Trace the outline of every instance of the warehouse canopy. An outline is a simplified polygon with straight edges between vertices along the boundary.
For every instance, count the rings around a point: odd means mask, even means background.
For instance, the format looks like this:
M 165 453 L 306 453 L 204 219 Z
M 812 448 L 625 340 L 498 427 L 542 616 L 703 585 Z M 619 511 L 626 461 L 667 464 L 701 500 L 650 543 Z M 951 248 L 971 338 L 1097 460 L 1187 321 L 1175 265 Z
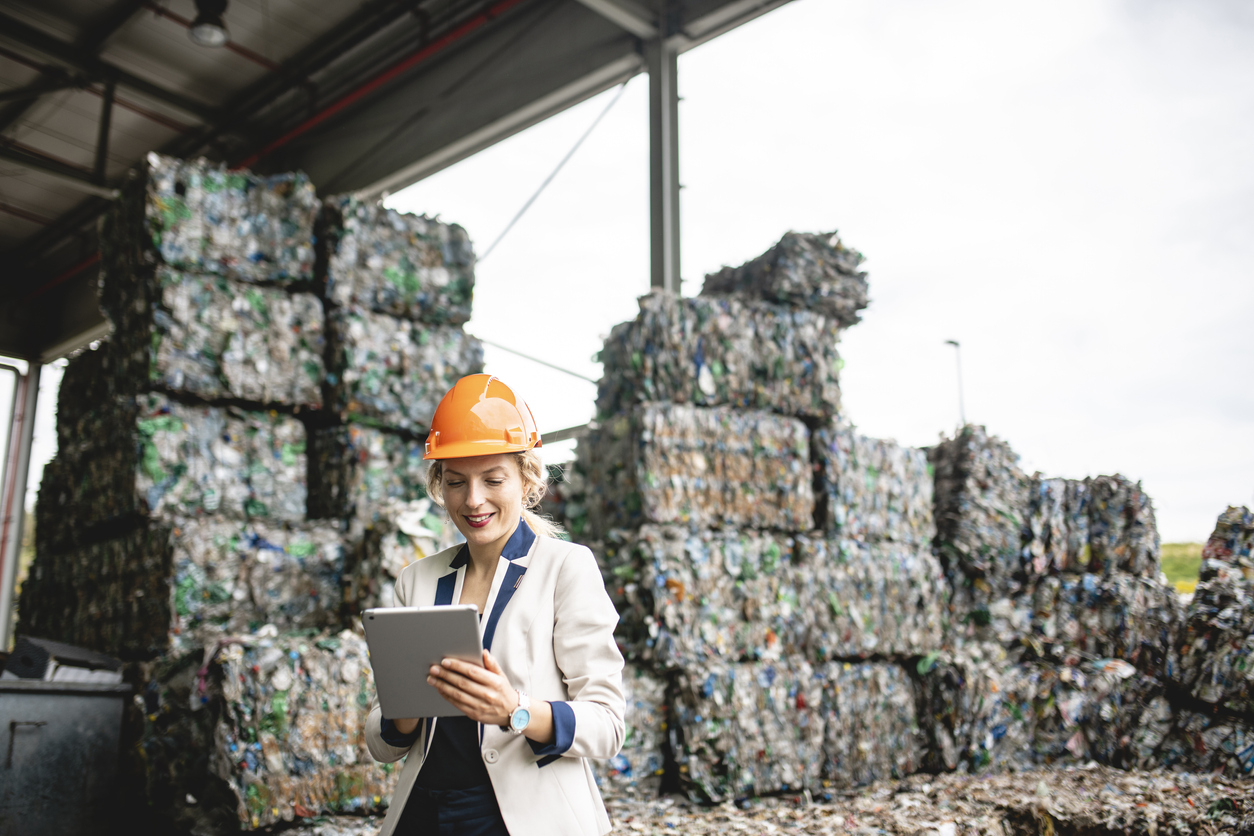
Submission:
M 233 0 L 222 15 L 228 40 L 219 48 L 193 44 L 188 32 L 214 2 L 187 0 L 11 0 L 0 12 L 0 309 L 0 354 L 48 360 L 107 332 L 96 302 L 96 221 L 130 168 L 151 151 L 213 159 L 263 172 L 302 169 L 323 194 L 351 192 L 373 195 L 402 188 L 645 70 L 650 44 L 679 53 L 783 4 L 783 0 Z

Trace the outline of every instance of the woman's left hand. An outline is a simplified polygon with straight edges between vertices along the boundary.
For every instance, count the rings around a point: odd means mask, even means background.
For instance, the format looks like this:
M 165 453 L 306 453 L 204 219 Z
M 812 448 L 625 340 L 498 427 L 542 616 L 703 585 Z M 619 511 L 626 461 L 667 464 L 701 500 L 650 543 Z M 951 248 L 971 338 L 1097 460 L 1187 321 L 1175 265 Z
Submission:
M 506 725 L 511 714 L 519 703 L 518 693 L 510 684 L 499 665 L 486 648 L 483 652 L 483 667 L 454 658 L 443 659 L 440 664 L 431 666 L 427 680 L 453 705 L 474 721 L 487 725 Z

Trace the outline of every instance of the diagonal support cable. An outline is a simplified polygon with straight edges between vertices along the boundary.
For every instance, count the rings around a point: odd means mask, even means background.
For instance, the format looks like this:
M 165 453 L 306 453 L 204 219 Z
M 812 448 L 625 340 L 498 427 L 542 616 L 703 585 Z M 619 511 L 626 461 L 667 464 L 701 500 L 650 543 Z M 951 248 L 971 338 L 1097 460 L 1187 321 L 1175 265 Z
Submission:
M 484 253 L 477 260 L 478 264 L 486 259 L 501 241 L 521 218 L 545 189 L 573 156 L 597 126 L 615 105 L 627 86 L 627 81 L 620 85 L 616 94 L 550 174 L 545 179 Z
M 598 381 L 581 374 L 562 367 L 541 359 L 525 354 L 516 350 L 479 337 L 476 337 L 480 342 L 550 368 L 593 384 L 598 384 Z

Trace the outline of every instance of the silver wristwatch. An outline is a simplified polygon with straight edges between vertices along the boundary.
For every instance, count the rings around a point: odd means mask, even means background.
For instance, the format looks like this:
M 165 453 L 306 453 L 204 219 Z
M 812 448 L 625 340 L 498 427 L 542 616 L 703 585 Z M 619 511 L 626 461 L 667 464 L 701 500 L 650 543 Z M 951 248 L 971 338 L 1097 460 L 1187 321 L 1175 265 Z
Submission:
M 529 709 L 529 698 L 523 691 L 517 691 L 519 699 L 518 706 L 509 714 L 508 725 L 503 729 L 515 735 L 521 735 L 529 724 L 531 717 Z

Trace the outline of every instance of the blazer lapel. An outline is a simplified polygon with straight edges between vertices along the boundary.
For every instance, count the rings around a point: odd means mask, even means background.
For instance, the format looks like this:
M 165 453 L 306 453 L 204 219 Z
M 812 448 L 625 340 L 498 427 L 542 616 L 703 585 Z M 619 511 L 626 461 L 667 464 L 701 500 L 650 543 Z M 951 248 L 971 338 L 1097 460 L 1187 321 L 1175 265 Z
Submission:
M 434 605 L 439 606 L 452 605 L 460 596 L 461 587 L 464 580 L 465 568 L 469 561 L 469 553 L 467 547 L 463 546 L 454 556 L 449 566 L 450 571 L 437 579 Z

